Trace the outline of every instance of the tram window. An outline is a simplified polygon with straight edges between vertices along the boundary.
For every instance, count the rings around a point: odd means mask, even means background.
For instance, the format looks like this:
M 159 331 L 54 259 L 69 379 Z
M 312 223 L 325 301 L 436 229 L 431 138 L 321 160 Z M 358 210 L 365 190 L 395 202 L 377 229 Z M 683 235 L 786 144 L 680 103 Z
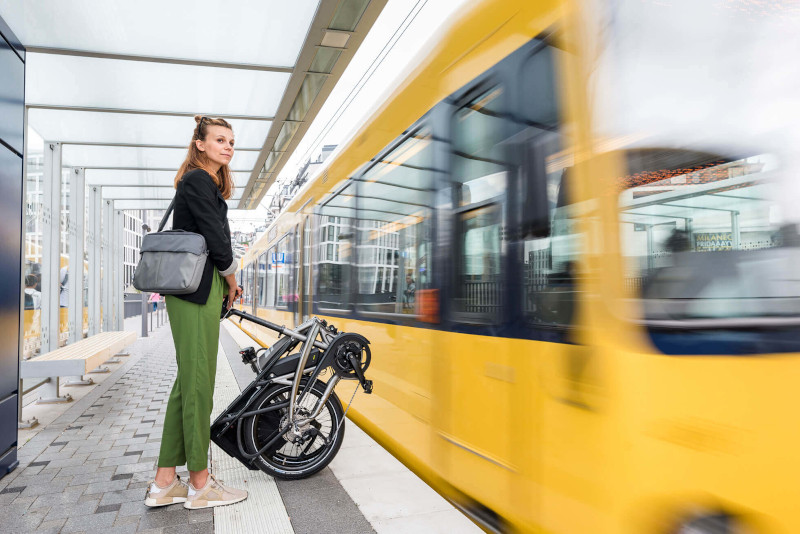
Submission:
M 350 266 L 352 249 L 354 241 L 353 228 L 355 209 L 355 185 L 351 183 L 321 206 L 317 220 L 319 225 L 318 232 L 319 237 L 318 254 L 314 255 L 318 275 L 315 301 L 320 308 L 335 309 L 348 309 L 350 304 Z
M 293 296 L 290 281 L 292 265 L 292 254 L 290 248 L 290 236 L 286 236 L 278 243 L 273 261 L 275 267 L 276 287 L 276 306 L 284 308 L 287 307 L 294 297 Z
M 267 302 L 267 266 L 268 264 L 266 252 L 259 257 L 258 262 L 257 283 L 258 305 L 260 307 L 265 307 Z
M 708 153 L 685 150 L 650 148 L 625 150 L 628 175 L 620 184 L 620 226 L 625 283 L 629 295 L 640 299 L 646 323 L 654 332 L 687 325 L 698 320 L 723 328 L 731 326 L 724 321 L 737 320 L 740 327 L 755 318 L 800 316 L 799 285 L 794 275 L 800 241 L 796 227 L 783 218 L 778 200 L 784 192 L 779 188 L 780 167 L 774 155 L 764 154 L 732 159 Z M 740 345 L 732 338 L 726 338 L 728 350 L 751 350 L 754 346 L 768 352 L 760 342 L 769 343 L 770 334 L 759 341 L 740 330 Z M 662 332 L 656 340 L 662 351 L 679 353 L 687 348 L 660 344 L 667 336 Z
M 274 259 L 275 247 L 273 246 L 266 252 L 266 277 L 265 300 L 265 307 L 274 308 L 275 304 L 275 285 L 276 271 L 274 263 Z
M 504 142 L 506 135 L 506 119 L 502 118 L 501 109 L 503 91 L 502 87 L 495 87 L 478 96 L 459 109 L 456 113 L 453 129 L 453 177 L 457 192 L 457 206 L 467 206 L 504 196 L 506 189 L 506 162 Z
M 459 218 L 460 233 L 458 274 L 457 311 L 465 315 L 485 317 L 493 321 L 499 319 L 503 301 L 501 268 L 502 252 L 502 210 L 500 204 L 492 204 L 487 206 L 462 213 Z
M 251 263 L 246 267 L 245 272 L 245 280 L 244 293 L 242 297 L 243 304 L 248 305 L 253 304 L 254 273 L 254 265 Z
M 526 120 L 535 124 L 548 127 L 555 127 L 558 122 L 558 111 L 554 64 L 554 54 L 558 53 L 557 49 L 547 46 L 538 51 L 528 59 L 523 69 L 521 78 L 524 89 L 523 94 L 528 95 L 523 100 L 522 112 Z
M 504 202 L 507 184 L 507 159 L 504 141 L 508 135 L 509 127 L 501 112 L 504 93 L 502 87 L 494 87 L 484 92 L 461 107 L 455 114 L 453 125 L 453 144 L 452 175 L 455 188 L 458 217 L 456 245 L 457 267 L 454 308 L 458 320 L 464 322 L 494 323 L 500 321 L 504 303 L 502 265 L 505 249 L 503 226 L 505 218 Z
M 429 129 L 423 128 L 410 136 L 386 156 L 382 158 L 359 179 L 357 231 L 358 236 L 357 271 L 358 282 L 356 300 L 359 309 L 369 312 L 416 315 L 416 292 L 429 288 L 432 246 L 431 237 L 431 200 L 434 178 L 432 166 L 432 137 Z
M 521 109 L 524 131 L 516 137 L 526 140 L 524 147 L 537 161 L 525 158 L 526 164 L 541 165 L 544 170 L 543 184 L 534 183 L 537 173 L 523 173 L 528 183 L 521 184 L 526 194 L 519 199 L 530 204 L 520 206 L 520 213 L 526 214 L 535 204 L 537 209 L 548 211 L 541 218 L 548 222 L 546 234 L 523 238 L 520 257 L 523 290 L 522 301 L 523 315 L 530 326 L 565 326 L 572 321 L 576 298 L 575 284 L 577 261 L 581 248 L 581 236 L 577 233 L 576 206 L 570 203 L 568 193 L 569 169 L 573 164 L 572 154 L 561 149 L 561 137 L 554 131 L 558 123 L 558 108 L 553 57 L 558 51 L 550 46 L 540 49 L 526 61 L 521 73 L 522 93 L 524 97 Z M 532 202 L 530 195 L 537 193 L 537 188 L 546 198 L 544 202 Z

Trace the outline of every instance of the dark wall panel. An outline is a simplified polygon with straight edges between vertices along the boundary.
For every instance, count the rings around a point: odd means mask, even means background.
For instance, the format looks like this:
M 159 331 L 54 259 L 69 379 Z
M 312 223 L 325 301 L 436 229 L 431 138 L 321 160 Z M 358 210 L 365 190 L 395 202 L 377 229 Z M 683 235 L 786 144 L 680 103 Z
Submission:
M 23 188 L 24 89 L 25 77 L 24 50 L 4 21 L 0 17 L 0 212 L 2 219 L 0 226 L 0 479 L 17 466 L 18 417 L 20 324 L 21 316 L 21 291 Z
M 0 211 L 3 215 L 3 221 L 0 225 L 0 297 L 0 371 L 0 400 L 17 390 L 18 363 L 19 311 L 21 289 L 21 260 L 20 256 L 22 231 L 21 225 L 22 191 L 22 158 L 0 145 Z
M 23 154 L 24 91 L 24 64 L 18 55 L 4 39 L 0 37 L 0 139 L 12 148 L 19 154 Z

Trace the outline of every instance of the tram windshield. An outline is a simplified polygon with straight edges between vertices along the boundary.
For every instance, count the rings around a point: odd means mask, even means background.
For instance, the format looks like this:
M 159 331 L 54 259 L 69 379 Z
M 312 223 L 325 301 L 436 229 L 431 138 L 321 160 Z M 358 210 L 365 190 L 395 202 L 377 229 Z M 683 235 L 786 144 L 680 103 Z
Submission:
M 623 178 L 619 204 L 625 281 L 630 294 L 640 300 L 644 323 L 652 329 L 704 329 L 787 325 L 797 322 L 800 311 L 800 237 L 794 224 L 786 224 L 777 201 L 776 158 L 767 154 L 735 158 L 724 158 L 701 152 L 653 149 L 627 150 L 628 175 Z

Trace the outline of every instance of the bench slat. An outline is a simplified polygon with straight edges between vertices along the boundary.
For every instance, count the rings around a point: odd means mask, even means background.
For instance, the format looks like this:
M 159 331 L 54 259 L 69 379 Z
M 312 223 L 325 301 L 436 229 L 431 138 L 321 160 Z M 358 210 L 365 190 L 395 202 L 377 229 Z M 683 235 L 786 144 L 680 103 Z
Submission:
M 73 376 L 84 375 L 89 371 L 96 368 L 115 354 L 136 340 L 136 332 L 104 332 L 28 360 L 21 361 L 21 378 L 27 378 L 53 376 Z

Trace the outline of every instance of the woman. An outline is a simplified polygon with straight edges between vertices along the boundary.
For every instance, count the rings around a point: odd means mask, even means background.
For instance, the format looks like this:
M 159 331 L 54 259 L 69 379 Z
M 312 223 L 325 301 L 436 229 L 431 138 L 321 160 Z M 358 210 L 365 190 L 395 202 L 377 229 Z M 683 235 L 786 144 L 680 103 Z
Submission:
M 180 167 L 175 180 L 176 195 L 173 216 L 173 228 L 203 234 L 210 254 L 199 286 L 194 293 L 183 295 L 168 295 L 165 299 L 176 351 L 178 372 L 168 403 L 155 479 L 148 488 L 145 502 L 146 506 L 162 506 L 182 502 L 186 508 L 204 508 L 235 503 L 247 498 L 247 491 L 225 487 L 208 472 L 208 452 L 219 333 L 219 314 L 226 291 L 229 305 L 242 294 L 235 280 L 236 265 L 232 251 L 226 201 L 232 196 L 233 182 L 229 166 L 234 150 L 234 139 L 230 124 L 223 119 L 195 116 L 197 123 L 186 159 Z M 188 485 L 175 475 L 176 467 L 185 463 L 190 473 Z

